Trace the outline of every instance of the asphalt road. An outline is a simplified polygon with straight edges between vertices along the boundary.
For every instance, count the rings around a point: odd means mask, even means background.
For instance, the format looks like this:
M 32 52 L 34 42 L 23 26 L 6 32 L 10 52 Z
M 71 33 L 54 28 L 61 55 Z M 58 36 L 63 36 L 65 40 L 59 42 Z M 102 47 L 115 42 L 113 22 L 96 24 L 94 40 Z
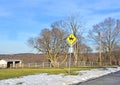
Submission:
M 96 79 L 94 79 L 84 82 L 77 84 L 74 85 L 120 85 L 120 70 L 119 72 L 113 73 L 106 76 L 101 77 Z

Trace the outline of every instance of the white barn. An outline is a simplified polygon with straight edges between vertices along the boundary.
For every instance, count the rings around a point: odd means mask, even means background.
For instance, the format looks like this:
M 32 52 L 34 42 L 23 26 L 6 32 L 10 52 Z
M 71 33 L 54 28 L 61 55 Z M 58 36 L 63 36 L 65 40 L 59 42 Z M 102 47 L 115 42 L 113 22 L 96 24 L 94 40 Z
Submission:
M 14 67 L 12 68 L 17 67 L 21 67 L 22 61 L 23 60 L 15 59 L 1 59 L 0 62 L 0 68 L 9 68 Z

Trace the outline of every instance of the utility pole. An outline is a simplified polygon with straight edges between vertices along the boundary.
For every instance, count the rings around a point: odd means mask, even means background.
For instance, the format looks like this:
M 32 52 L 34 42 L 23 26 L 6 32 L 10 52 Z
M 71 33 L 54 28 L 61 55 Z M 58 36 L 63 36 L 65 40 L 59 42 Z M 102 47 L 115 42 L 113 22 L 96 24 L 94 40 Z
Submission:
M 99 40 L 99 55 L 100 63 L 100 67 L 102 65 L 101 52 L 101 34 L 102 33 L 98 32 Z

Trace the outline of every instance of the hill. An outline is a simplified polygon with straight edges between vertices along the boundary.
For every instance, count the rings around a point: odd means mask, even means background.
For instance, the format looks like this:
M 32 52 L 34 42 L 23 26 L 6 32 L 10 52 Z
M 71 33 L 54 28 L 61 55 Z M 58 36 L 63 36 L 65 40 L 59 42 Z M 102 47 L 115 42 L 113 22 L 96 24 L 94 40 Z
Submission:
M 40 54 L 26 53 L 22 54 L 24 53 L 20 54 L 14 54 L 10 55 L 12 54 L 5 55 L 7 54 L 3 55 L 5 54 L 0 55 L 0 59 L 20 59 L 25 63 L 34 63 L 45 62 L 49 61 L 41 54 Z

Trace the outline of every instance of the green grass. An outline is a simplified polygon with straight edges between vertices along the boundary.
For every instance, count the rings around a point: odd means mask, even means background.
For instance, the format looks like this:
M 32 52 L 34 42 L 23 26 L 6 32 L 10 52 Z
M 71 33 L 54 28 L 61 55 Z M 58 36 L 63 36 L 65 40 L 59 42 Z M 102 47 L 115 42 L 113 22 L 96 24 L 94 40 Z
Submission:
M 43 68 L 45 69 L 41 68 L 23 68 L 21 69 L 0 69 L 0 80 L 12 78 L 16 78 L 17 76 L 17 78 L 22 76 L 31 75 L 42 73 L 55 74 L 59 74 L 64 73 L 62 74 L 68 75 L 68 68 Z M 83 67 L 81 68 L 71 68 L 71 74 L 73 75 L 77 74 L 73 72 L 75 71 L 86 70 L 93 69 L 89 67 Z

